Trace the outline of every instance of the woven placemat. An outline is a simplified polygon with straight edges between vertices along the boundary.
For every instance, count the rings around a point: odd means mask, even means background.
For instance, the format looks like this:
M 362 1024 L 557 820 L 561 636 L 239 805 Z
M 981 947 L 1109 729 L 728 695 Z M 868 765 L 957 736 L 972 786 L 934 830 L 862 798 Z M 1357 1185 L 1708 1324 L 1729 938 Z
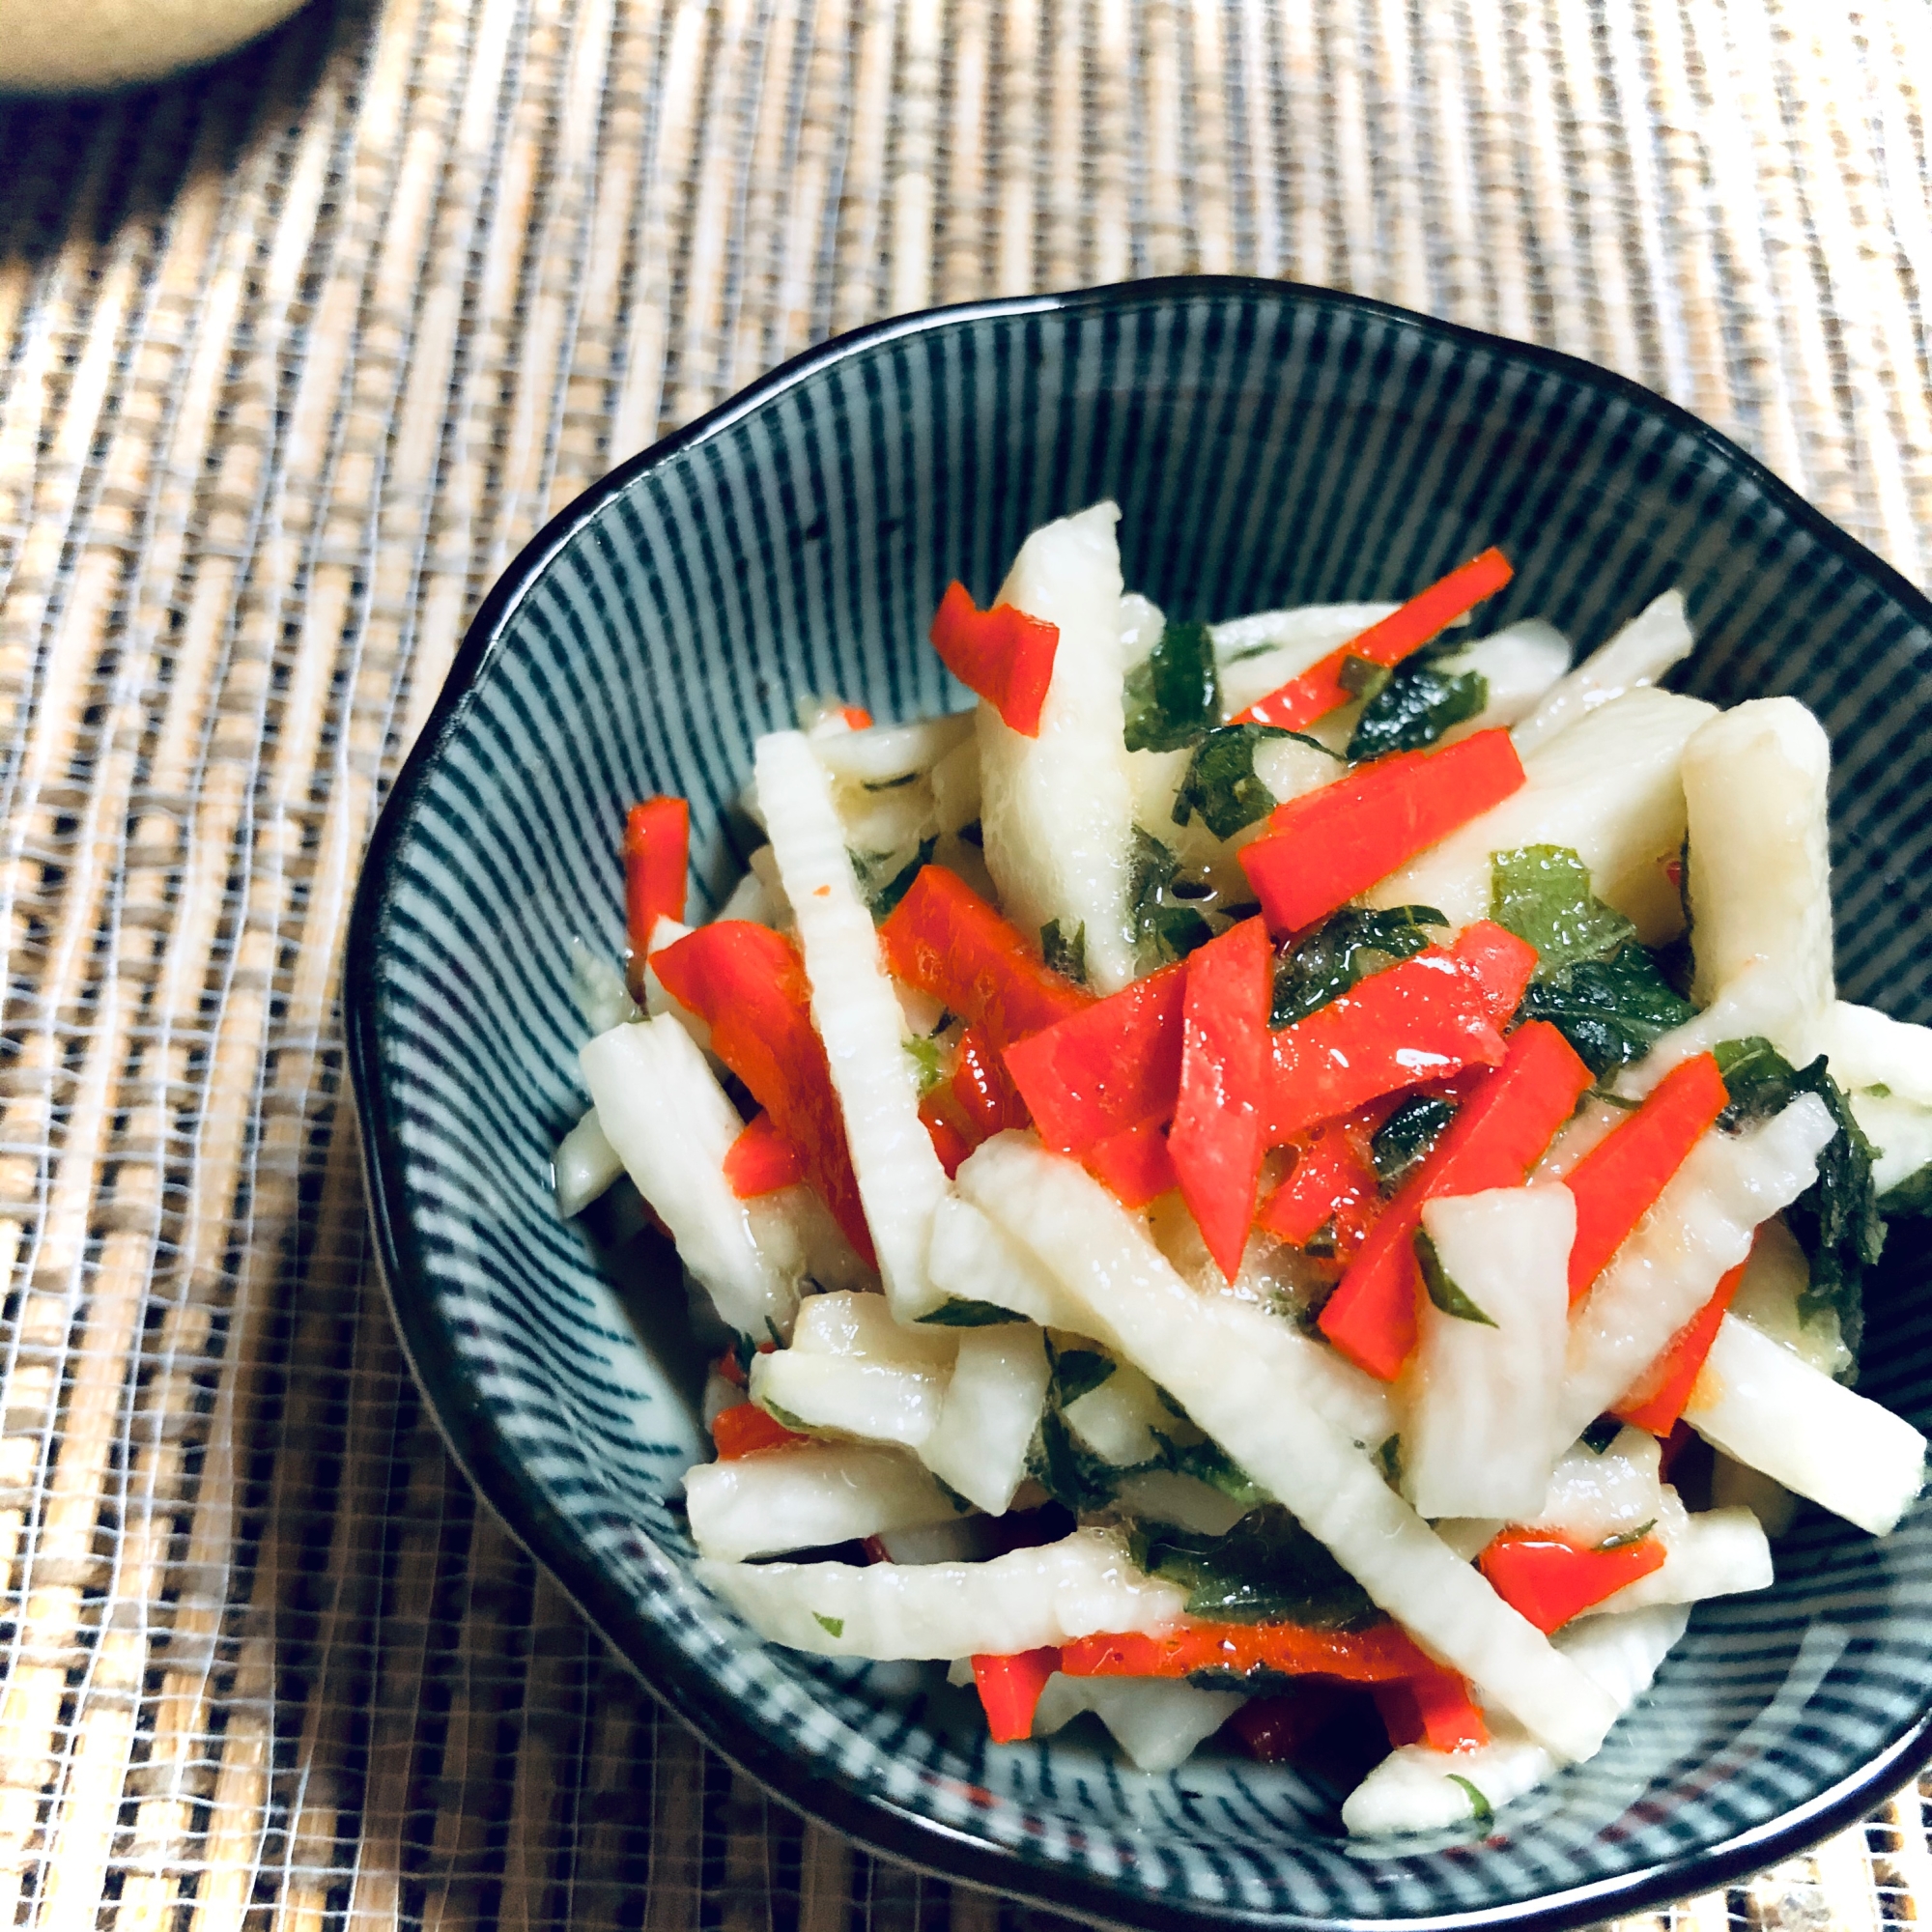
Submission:
M 1179 270 L 1243 270 L 1347 287 L 1594 357 L 1655 386 L 1737 436 L 1837 520 L 1920 581 L 1932 543 L 1932 400 L 1925 320 L 1932 14 L 1907 0 L 317 0 L 282 33 L 205 75 L 103 103 L 0 106 L 0 943 L 7 951 L 0 1157 L 5 1391 L 0 1419 L 0 1921 L 60 1928 L 342 1924 L 992 1929 L 1014 1910 L 896 1870 L 799 1824 L 664 1719 L 454 1475 L 406 1375 L 372 1274 L 343 1065 L 338 982 L 345 906 L 373 816 L 483 590 L 537 523 L 614 462 L 826 333 L 931 301 Z M 1677 1912 L 1678 1924 L 1855 1925 L 1932 1915 L 1932 1859 L 1916 1792 L 1815 1856 Z

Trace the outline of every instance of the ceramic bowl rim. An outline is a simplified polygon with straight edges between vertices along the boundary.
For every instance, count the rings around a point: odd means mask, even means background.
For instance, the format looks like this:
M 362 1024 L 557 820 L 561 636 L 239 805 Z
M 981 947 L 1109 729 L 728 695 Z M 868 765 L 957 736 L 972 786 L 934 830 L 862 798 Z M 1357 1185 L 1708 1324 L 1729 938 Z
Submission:
M 488 591 L 454 656 L 442 688 L 381 810 L 352 906 L 343 971 L 348 1057 L 380 1271 L 408 1363 L 454 1460 L 513 1539 L 544 1567 L 652 1694 L 722 1756 L 797 1811 L 893 1860 L 952 1881 L 1102 1923 L 1161 1932 L 1223 1932 L 1242 1925 L 1301 1932 L 1440 1932 L 1478 1926 L 1561 1932 L 1718 1889 L 1806 1848 L 1856 1820 L 1932 1759 L 1932 1685 L 1915 1720 L 1872 1761 L 1798 1806 L 1719 1844 L 1502 1908 L 1374 1920 L 1268 1913 L 1133 1891 L 1077 1867 L 1047 1862 L 967 1833 L 882 1794 L 856 1791 L 810 1768 L 742 1715 L 727 1692 L 608 1578 L 522 1469 L 513 1447 L 478 1402 L 448 1328 L 436 1319 L 414 1233 L 408 1223 L 376 1026 L 376 935 L 398 850 L 422 790 L 523 599 L 557 556 L 609 503 L 639 480 L 829 368 L 895 341 L 981 322 L 1266 298 L 1401 326 L 1450 351 L 1482 353 L 1599 390 L 1713 452 L 1735 479 L 1748 482 L 1815 539 L 1932 632 L 1932 601 L 1722 433 L 1635 381 L 1552 349 L 1513 340 L 1349 293 L 1254 277 L 1182 274 L 1073 291 L 966 301 L 876 322 L 810 348 L 595 481 L 534 534 Z

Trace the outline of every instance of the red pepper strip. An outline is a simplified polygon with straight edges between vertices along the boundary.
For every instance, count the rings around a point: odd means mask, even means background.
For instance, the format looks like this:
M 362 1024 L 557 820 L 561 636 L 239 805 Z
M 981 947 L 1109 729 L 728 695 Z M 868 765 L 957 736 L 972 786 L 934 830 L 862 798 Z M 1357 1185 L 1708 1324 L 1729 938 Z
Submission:
M 1388 1205 L 1320 1317 L 1320 1328 L 1340 1350 L 1379 1379 L 1393 1380 L 1415 1345 L 1419 1273 L 1412 1248 L 1423 1204 L 1438 1196 L 1460 1196 L 1520 1183 L 1592 1080 L 1590 1070 L 1552 1025 L 1533 1020 L 1512 1036 L 1504 1061 L 1472 1091 L 1424 1161 Z
M 800 1150 L 810 1179 L 853 1247 L 869 1264 L 874 1258 L 823 1045 L 811 1020 L 809 985 L 800 957 L 791 941 L 764 926 L 742 921 L 721 921 L 699 927 L 655 955 L 652 964 L 667 991 L 712 1026 L 712 1050 L 749 1089 L 781 1132 Z
M 1393 1747 L 1418 1744 L 1439 1751 L 1473 1749 L 1492 1742 L 1484 1714 L 1471 1697 L 1466 1679 L 1453 1669 L 1440 1666 L 1397 1682 L 1373 1686 L 1372 1693 Z
M 1046 1683 L 1060 1665 L 1059 1648 L 1050 1646 L 1010 1655 L 973 1655 L 971 1662 L 975 1683 L 987 1719 L 989 1737 L 996 1744 L 1029 1739 L 1037 1707 Z
M 741 1200 L 762 1196 L 800 1182 L 807 1179 L 805 1161 L 800 1150 L 779 1130 L 768 1113 L 761 1111 L 749 1122 L 724 1157 L 724 1173 L 735 1196 Z
M 1165 1123 L 1151 1119 L 1093 1146 L 1082 1156 L 1085 1167 L 1128 1208 L 1138 1210 L 1180 1184 L 1169 1147 Z
M 1359 766 L 1346 778 L 1286 802 L 1270 815 L 1268 834 L 1242 849 L 1239 861 L 1273 930 L 1286 933 L 1307 928 L 1521 787 L 1526 777 L 1508 731 L 1494 728 L 1435 751 L 1401 753 Z
M 1542 1531 L 1508 1528 L 1492 1541 L 1477 1557 L 1477 1565 L 1499 1596 L 1541 1631 L 1552 1634 L 1574 1617 L 1662 1566 L 1668 1552 L 1655 1536 L 1608 1549 L 1582 1547 Z
M 1026 1127 L 1031 1118 L 997 1051 L 980 1027 L 968 1026 L 961 1035 L 957 1062 L 952 1084 L 952 1094 L 978 1141 L 1006 1129 Z
M 1711 1127 L 1730 1098 L 1713 1055 L 1705 1052 L 1677 1065 L 1652 1092 L 1638 1111 L 1625 1118 L 1564 1179 L 1576 1200 L 1577 1227 L 1569 1262 L 1569 1291 L 1573 1303 L 1587 1290 L 1653 1205 L 1700 1137 Z
M 813 1438 L 789 1430 L 763 1409 L 747 1401 L 720 1411 L 710 1427 L 719 1461 L 734 1461 L 766 1450 L 793 1447 L 809 1443 Z
M 1389 1108 L 1380 1105 L 1342 1120 L 1316 1126 L 1295 1145 L 1295 1162 L 1286 1180 L 1262 1203 L 1256 1225 L 1297 1247 L 1304 1247 L 1326 1225 L 1333 1223 L 1338 1251 L 1350 1255 L 1358 1249 L 1381 1208 L 1379 1184 L 1366 1142 Z
M 1084 1153 L 1097 1143 L 1147 1120 L 1167 1120 L 1178 1098 L 1183 1043 L 1186 961 L 1172 964 L 1005 1050 L 1005 1063 L 1045 1142 L 1059 1151 Z
M 1472 1064 L 1497 1065 L 1506 1051 L 1497 1021 L 1514 1010 L 1535 966 L 1536 949 L 1485 920 L 1467 929 L 1449 951 L 1435 947 L 1374 975 L 1298 1022 L 1272 1034 L 1266 1125 L 1267 1145 L 1281 1145 L 1315 1123 L 1351 1112 L 1377 1097 L 1422 1082 L 1442 1079 Z
M 1721 1277 L 1710 1300 L 1675 1336 L 1655 1364 L 1642 1376 L 1612 1411 L 1618 1418 L 1662 1438 L 1670 1435 L 1690 1396 L 1722 1321 L 1744 1276 L 1747 1264 L 1741 1264 Z
M 733 1349 L 726 1349 L 713 1365 L 714 1371 L 726 1381 L 741 1390 L 747 1387 L 748 1381 L 746 1371 Z
M 1179 1678 L 1204 1670 L 1224 1670 L 1238 1674 L 1264 1669 L 1286 1675 L 1317 1675 L 1359 1683 L 1384 1682 L 1429 1672 L 1436 1667 L 1399 1625 L 1387 1622 L 1354 1632 L 1311 1629 L 1290 1623 L 1250 1624 L 1197 1622 L 1160 1634 L 1114 1634 L 1087 1636 L 1063 1647 L 1060 1669 L 1068 1676 Z
M 627 925 L 635 985 L 640 985 L 652 929 L 660 916 L 682 922 L 686 904 L 689 836 L 689 804 L 681 797 L 659 796 L 633 806 L 627 816 L 624 840 Z
M 946 667 L 978 696 L 994 705 L 1009 728 L 1026 737 L 1038 736 L 1041 709 L 1050 685 L 1059 639 L 1058 627 L 1003 603 L 980 612 L 963 584 L 954 580 L 944 594 L 930 630 L 930 639 Z
M 929 864 L 919 872 L 902 899 L 879 928 L 879 940 L 889 969 L 896 979 L 929 995 L 980 1030 L 994 1048 L 1003 1049 L 1094 1005 L 1094 995 L 1044 966 L 1023 933 L 949 868 Z
M 1182 1061 L 1175 1117 L 1167 1141 L 1181 1193 L 1219 1269 L 1231 1283 L 1237 1275 L 1254 1211 L 1263 1154 L 1264 1084 L 1267 1066 L 1272 952 L 1263 921 L 1248 918 L 1193 952 L 1186 961 Z
M 1326 1728 L 1365 1695 L 1375 1694 L 1319 1678 L 1309 1678 L 1291 1690 L 1273 1696 L 1248 1699 L 1229 1719 L 1223 1730 L 1232 1733 L 1250 1756 L 1266 1765 L 1298 1759 Z
M 840 707 L 837 715 L 854 731 L 871 728 L 874 724 L 874 719 L 868 710 L 862 706 L 846 704 Z
M 1509 582 L 1514 572 L 1500 552 L 1492 548 L 1455 570 L 1294 678 L 1237 716 L 1233 723 L 1257 723 L 1300 730 L 1351 701 L 1356 695 L 1341 681 L 1346 660 L 1350 657 L 1391 668 L 1439 634 L 1447 625 Z
M 945 1113 L 936 1095 L 929 1095 L 920 1103 L 919 1114 L 927 1130 L 931 1143 L 949 1180 L 955 1175 L 958 1168 L 973 1151 L 974 1144 Z

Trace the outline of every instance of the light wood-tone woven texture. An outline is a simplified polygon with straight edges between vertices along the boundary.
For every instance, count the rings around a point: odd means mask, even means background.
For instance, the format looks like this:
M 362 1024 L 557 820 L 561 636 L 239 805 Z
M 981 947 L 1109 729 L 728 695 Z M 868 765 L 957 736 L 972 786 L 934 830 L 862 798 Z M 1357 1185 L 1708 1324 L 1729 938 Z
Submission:
M 250 1923 L 991 1930 L 1018 1914 L 869 1861 L 783 1813 L 663 1719 L 453 1474 L 404 1370 L 371 1271 L 345 1079 L 338 991 L 345 908 L 374 814 L 484 588 L 538 523 L 615 461 L 827 333 L 931 301 L 1186 270 L 1242 270 L 1347 287 L 1596 358 L 1725 428 L 1915 580 L 1932 563 L 1932 402 L 1925 318 L 1932 17 L 1919 0 L 318 0 L 283 33 L 210 73 L 108 103 L 0 106 L 0 938 L 7 959 L 0 1125 L 0 1925 L 220 1928 Z M 1932 1861 L 1917 1793 L 1812 1858 L 1678 1911 L 1679 1925 L 1856 1926 L 1932 1915 Z

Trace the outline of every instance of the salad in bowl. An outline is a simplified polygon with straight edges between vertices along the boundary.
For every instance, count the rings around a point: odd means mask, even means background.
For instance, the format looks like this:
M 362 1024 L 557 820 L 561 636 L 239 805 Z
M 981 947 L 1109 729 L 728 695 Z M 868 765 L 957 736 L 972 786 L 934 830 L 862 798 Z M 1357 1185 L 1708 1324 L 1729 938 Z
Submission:
M 1206 624 L 1125 590 L 1111 502 L 1035 530 L 987 610 L 954 582 L 932 618 L 931 643 L 976 705 L 887 725 L 835 696 L 806 699 L 796 728 L 761 738 L 744 806 L 765 839 L 713 920 L 686 925 L 688 810 L 678 798 L 640 801 L 623 828 L 630 955 L 623 968 L 580 955 L 588 1110 L 555 1153 L 562 1212 L 628 1184 L 677 1246 L 714 1358 L 704 1407 L 717 1456 L 684 1477 L 700 1578 L 768 1642 L 830 1657 L 927 1662 L 976 1689 L 995 1745 L 1044 1735 L 1091 1712 L 1135 1767 L 1167 1771 L 1213 1736 L 1267 1763 L 1349 1747 L 1373 1760 L 1341 1809 L 1350 1833 L 1374 1837 L 1478 1821 L 1600 1748 L 1706 1599 L 1765 1589 L 1798 1498 L 1884 1537 L 1919 1493 L 1924 1438 L 1857 1388 L 1861 1283 L 1893 1220 L 1932 1202 L 1932 1032 L 1835 997 L 1827 837 L 1827 734 L 1793 697 L 1716 707 L 1660 683 L 1695 646 L 1678 595 L 1659 596 L 1582 661 L 1548 622 L 1481 623 L 1511 564 L 1490 549 L 1403 604 L 1310 606 Z

